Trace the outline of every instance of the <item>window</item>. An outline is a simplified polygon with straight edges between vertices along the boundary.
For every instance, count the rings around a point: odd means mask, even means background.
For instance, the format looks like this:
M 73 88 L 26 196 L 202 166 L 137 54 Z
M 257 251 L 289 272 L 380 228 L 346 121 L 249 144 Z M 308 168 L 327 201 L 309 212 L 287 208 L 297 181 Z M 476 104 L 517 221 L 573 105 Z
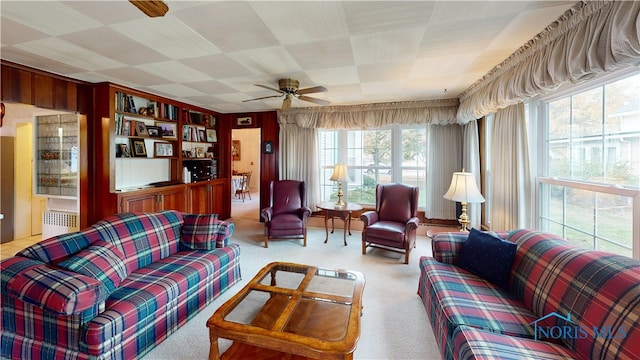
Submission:
M 337 184 L 329 180 L 335 164 L 340 162 L 346 164 L 351 182 L 343 185 L 348 201 L 363 204 L 375 204 L 375 184 L 398 182 L 420 187 L 419 206 L 424 207 L 426 203 L 426 127 L 405 127 L 395 126 L 390 128 L 380 129 L 356 130 L 322 130 L 318 132 L 321 175 L 321 196 L 324 202 L 337 200 Z
M 550 100 L 544 103 L 545 121 L 541 122 L 546 127 L 544 143 L 545 144 L 542 171 L 543 176 L 539 178 L 539 220 L 541 229 L 561 235 L 572 242 L 585 247 L 612 252 L 631 257 L 640 257 L 640 236 L 637 224 L 640 217 L 640 74 L 635 74 L 563 97 Z

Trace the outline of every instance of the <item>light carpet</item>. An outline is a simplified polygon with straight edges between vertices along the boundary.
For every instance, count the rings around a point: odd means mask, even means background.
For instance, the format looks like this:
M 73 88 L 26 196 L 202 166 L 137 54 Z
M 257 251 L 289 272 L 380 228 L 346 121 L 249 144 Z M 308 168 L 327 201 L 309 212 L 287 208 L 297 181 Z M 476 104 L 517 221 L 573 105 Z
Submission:
M 417 293 L 419 274 L 418 260 L 421 255 L 431 255 L 431 248 L 428 237 L 418 236 L 416 249 L 411 253 L 409 266 L 403 263 L 403 255 L 371 248 L 364 257 L 361 253 L 361 232 L 355 231 L 348 238 L 349 245 L 344 247 L 342 229 L 336 229 L 335 234 L 329 234 L 329 241 L 325 245 L 325 229 L 317 227 L 308 227 L 308 246 L 303 248 L 301 240 L 274 240 L 269 242 L 269 248 L 263 248 L 263 224 L 255 219 L 255 213 L 251 210 L 251 216 L 235 213 L 230 221 L 236 223 L 232 241 L 241 245 L 241 261 L 242 281 L 229 289 L 176 332 L 145 356 L 143 360 L 170 359 L 204 359 L 208 357 L 209 343 L 207 321 L 217 308 L 242 288 L 265 265 L 274 261 L 293 262 L 331 268 L 342 268 L 356 270 L 365 273 L 366 283 L 363 296 L 363 315 L 361 321 L 361 333 L 353 359 L 420 359 L 435 360 L 441 358 L 427 314 Z M 228 340 L 220 340 L 221 353 L 231 344 Z

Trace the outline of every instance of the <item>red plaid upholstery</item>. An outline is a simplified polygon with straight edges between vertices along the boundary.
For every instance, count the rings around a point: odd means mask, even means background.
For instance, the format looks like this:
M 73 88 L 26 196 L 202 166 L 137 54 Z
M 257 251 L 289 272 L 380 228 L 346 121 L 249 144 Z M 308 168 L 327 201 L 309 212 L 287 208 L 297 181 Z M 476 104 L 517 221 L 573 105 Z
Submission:
M 589 359 L 639 359 L 640 346 L 640 261 L 608 253 L 576 248 L 555 235 L 533 230 L 517 230 L 500 236 L 517 244 L 518 248 L 511 272 L 510 292 L 503 292 L 490 283 L 455 266 L 465 240 L 461 233 L 439 234 L 434 237 L 434 258 L 422 257 L 420 262 L 421 272 L 418 293 L 422 298 L 444 358 L 449 359 L 459 358 L 552 359 L 566 358 Z M 575 325 L 581 331 L 580 336 L 560 336 L 549 339 L 538 338 L 535 326 L 564 328 Z M 565 321 L 568 315 L 571 323 Z M 446 264 L 435 260 L 442 259 Z
M 536 341 L 532 339 L 503 335 L 482 330 L 467 326 L 460 326 L 455 329 L 454 336 L 453 347 L 455 351 L 453 354 L 453 359 L 460 360 L 522 360 L 526 359 L 545 360 L 557 360 L 561 359 L 568 360 L 581 359 L 580 355 L 562 346 L 555 344 L 542 341 Z
M 228 245 L 228 241 L 234 229 L 234 224 L 218 220 L 218 214 L 183 214 L 184 223 L 182 228 L 181 245 L 189 249 L 196 250 L 211 250 L 224 247 Z
M 19 299 L 27 303 L 41 307 L 57 314 L 68 315 L 78 313 L 91 308 L 98 303 L 104 301 L 106 294 L 100 282 L 96 279 L 68 271 L 60 270 L 49 267 L 33 260 L 26 260 L 28 266 L 15 273 L 7 282 L 6 290 Z M 6 261 L 4 271 L 15 272 L 10 267 L 15 264 L 16 260 Z
M 222 222 L 218 224 L 224 231 L 217 234 L 227 246 L 212 250 L 178 251 L 182 222 L 182 214 L 173 210 L 152 214 L 121 214 L 108 218 L 85 230 L 48 239 L 20 252 L 19 256 L 0 261 L 1 297 L 0 358 L 46 359 L 132 359 L 141 357 L 176 330 L 199 311 L 240 279 L 240 247 L 236 244 L 228 244 L 228 238 L 233 230 L 233 224 Z M 70 269 L 93 275 L 91 277 L 75 272 Z

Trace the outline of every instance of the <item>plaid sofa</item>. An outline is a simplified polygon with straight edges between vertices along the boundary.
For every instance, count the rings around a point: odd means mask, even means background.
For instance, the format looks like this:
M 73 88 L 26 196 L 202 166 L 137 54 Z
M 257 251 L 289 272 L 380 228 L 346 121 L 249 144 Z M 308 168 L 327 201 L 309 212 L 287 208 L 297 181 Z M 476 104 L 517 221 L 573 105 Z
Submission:
M 433 257 L 422 256 L 420 260 L 421 275 L 417 293 L 422 299 L 444 359 L 640 359 L 640 261 L 608 253 L 577 248 L 557 236 L 540 231 L 520 229 L 507 233 L 499 233 L 500 237 L 517 244 L 516 254 L 509 274 L 509 289 L 505 290 L 457 266 L 467 235 L 463 233 L 444 233 L 435 235 L 432 242 Z
M 19 359 L 132 359 L 141 357 L 175 331 L 220 294 L 240 280 L 240 247 L 229 242 L 235 224 L 218 220 L 216 215 L 184 214 L 173 210 L 154 213 L 128 213 L 111 216 L 82 231 L 53 237 L 36 244 L 1 262 L 1 310 L 0 337 L 2 358 Z

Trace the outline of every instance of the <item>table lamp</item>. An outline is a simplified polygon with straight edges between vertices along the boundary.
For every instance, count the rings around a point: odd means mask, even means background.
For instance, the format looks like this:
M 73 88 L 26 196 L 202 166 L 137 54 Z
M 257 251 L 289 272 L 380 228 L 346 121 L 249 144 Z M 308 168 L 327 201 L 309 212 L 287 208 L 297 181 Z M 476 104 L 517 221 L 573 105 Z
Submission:
M 342 182 L 350 182 L 351 180 L 348 175 L 347 171 L 347 167 L 341 163 L 337 163 L 334 167 L 333 173 L 329 180 L 338 182 L 338 194 L 337 192 L 338 199 L 337 204 L 336 202 L 335 207 L 343 207 L 346 205 L 342 199 L 343 195 L 342 186 Z
M 462 207 L 462 211 L 459 220 L 461 227 L 460 231 L 464 232 L 468 231 L 468 225 L 470 222 L 467 213 L 467 203 L 481 203 L 485 201 L 476 184 L 474 174 L 465 172 L 463 168 L 462 172 L 454 172 L 452 178 L 450 187 L 444 196 L 445 199 L 460 202 Z

